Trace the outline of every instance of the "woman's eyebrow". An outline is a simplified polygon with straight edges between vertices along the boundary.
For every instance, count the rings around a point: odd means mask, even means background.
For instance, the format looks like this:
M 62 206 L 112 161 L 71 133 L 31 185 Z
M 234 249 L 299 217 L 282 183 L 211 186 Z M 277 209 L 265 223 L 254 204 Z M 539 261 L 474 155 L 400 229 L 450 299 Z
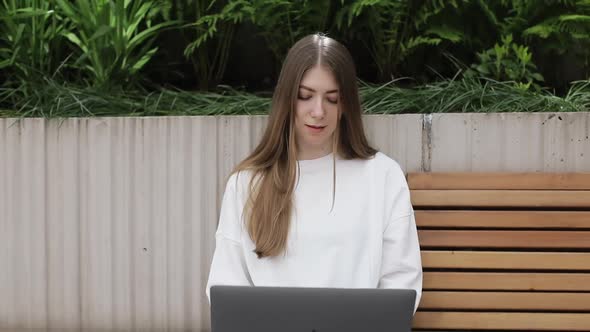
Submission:
M 311 92 L 315 92 L 317 91 L 311 88 L 301 84 L 300 87 L 300 88 L 311 91 Z M 332 90 L 326 91 L 327 94 L 336 93 L 338 92 L 338 89 L 334 89 Z

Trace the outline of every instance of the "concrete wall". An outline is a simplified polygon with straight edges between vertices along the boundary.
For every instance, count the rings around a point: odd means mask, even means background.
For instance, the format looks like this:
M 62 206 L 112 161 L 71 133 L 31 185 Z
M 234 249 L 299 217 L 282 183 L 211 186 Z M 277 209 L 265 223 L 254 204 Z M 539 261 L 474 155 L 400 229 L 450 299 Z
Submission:
M 219 205 L 225 179 L 232 167 L 252 149 L 260 137 L 266 121 L 265 116 L 232 117 L 87 118 L 59 120 L 29 119 L 0 119 L 0 328 L 62 328 L 208 330 L 208 306 L 204 292 L 212 252 Z M 507 171 L 590 172 L 590 113 L 537 114 L 460 114 L 365 116 L 366 133 L 375 146 L 398 161 L 405 171 Z

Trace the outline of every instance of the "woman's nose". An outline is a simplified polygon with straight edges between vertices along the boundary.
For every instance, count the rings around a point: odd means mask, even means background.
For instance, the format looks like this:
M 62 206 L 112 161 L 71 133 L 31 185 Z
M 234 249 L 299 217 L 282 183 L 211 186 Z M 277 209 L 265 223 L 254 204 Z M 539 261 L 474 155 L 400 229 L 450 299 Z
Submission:
M 313 106 L 311 113 L 312 117 L 316 118 L 320 118 L 320 119 L 324 117 L 325 113 L 323 105 L 322 100 L 321 98 L 317 98 L 314 102 Z

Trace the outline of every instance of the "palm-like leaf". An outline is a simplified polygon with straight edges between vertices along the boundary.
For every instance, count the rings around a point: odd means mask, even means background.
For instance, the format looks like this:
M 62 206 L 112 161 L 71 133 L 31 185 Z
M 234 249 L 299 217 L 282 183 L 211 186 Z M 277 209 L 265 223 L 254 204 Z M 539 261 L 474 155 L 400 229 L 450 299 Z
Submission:
M 67 39 L 80 50 L 76 63 L 80 70 L 89 74 L 95 86 L 104 86 L 111 84 L 130 83 L 137 78 L 137 74 L 149 61 L 153 57 L 157 50 L 152 44 L 159 32 L 168 27 L 176 25 L 178 21 L 168 21 L 152 25 L 151 16 L 162 9 L 162 3 L 154 0 L 145 1 L 133 0 L 78 0 L 74 1 L 56 0 L 60 8 L 77 28 L 63 34 Z

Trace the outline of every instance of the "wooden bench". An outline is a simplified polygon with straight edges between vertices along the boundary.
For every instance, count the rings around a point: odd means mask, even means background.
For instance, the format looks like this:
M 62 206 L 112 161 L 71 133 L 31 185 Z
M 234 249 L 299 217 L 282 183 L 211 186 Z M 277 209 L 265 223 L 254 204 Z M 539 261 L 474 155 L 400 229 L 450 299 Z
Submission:
M 423 297 L 414 321 L 414 330 L 469 330 L 590 331 L 590 173 L 560 174 L 534 173 L 409 173 L 408 180 L 419 232 L 424 271 Z

